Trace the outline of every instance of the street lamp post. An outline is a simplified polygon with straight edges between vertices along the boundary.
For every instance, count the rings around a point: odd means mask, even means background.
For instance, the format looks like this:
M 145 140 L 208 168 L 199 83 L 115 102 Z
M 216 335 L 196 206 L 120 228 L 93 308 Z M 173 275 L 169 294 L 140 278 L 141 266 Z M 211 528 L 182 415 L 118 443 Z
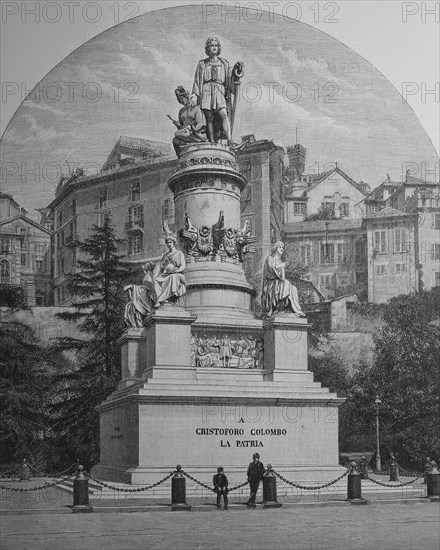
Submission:
M 376 420 L 376 471 L 379 472 L 381 471 L 381 465 L 380 448 L 379 425 L 379 408 L 382 402 L 379 398 L 379 396 L 376 396 L 375 402 Z

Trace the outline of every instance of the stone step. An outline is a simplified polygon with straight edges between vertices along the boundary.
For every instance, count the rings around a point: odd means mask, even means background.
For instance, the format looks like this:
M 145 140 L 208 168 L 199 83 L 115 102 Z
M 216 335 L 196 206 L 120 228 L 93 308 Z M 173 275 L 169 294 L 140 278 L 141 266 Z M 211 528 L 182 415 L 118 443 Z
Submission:
M 239 382 L 241 388 L 253 388 L 258 387 L 262 384 L 268 388 L 286 389 L 286 383 L 282 382 L 266 382 L 260 379 L 258 380 L 228 380 L 203 378 L 195 380 L 179 380 L 177 385 L 187 387 L 193 386 L 198 387 L 216 387 L 220 386 L 225 387 L 237 387 L 237 383 Z M 290 383 L 290 387 L 322 387 L 321 382 L 314 382 L 312 378 L 308 380 L 301 380 L 298 376 L 298 380 L 295 380 Z M 165 384 L 164 380 L 159 378 L 151 378 L 143 385 L 148 385 Z M 170 382 L 176 384 L 175 380 Z
M 156 385 L 147 385 L 143 388 L 139 390 L 138 395 L 162 395 L 166 396 L 179 395 L 184 395 L 187 397 L 212 397 L 216 396 L 227 397 L 229 396 L 238 398 L 242 397 L 269 398 L 279 397 L 295 399 L 301 398 L 325 396 L 327 398 L 332 395 L 336 394 L 330 394 L 328 388 L 316 387 L 289 388 L 277 387 L 252 387 L 246 388 L 236 387 L 224 388 L 220 385 L 215 386 L 211 385 L 207 385 L 193 386 L 189 388 L 183 388 L 177 384 L 158 384 Z

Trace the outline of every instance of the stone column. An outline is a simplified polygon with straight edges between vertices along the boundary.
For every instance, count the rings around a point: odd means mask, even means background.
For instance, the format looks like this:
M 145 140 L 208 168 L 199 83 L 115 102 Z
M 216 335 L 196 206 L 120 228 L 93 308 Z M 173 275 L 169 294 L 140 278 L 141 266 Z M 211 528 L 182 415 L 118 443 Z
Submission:
M 189 219 L 194 231 L 194 250 L 186 250 L 187 267 L 185 273 L 187 281 L 187 293 L 185 299 L 185 307 L 198 316 L 198 322 L 211 322 L 217 320 L 233 321 L 251 317 L 253 292 L 245 277 L 241 262 L 225 252 L 223 248 L 219 251 L 215 244 L 215 226 L 223 215 L 222 230 L 232 230 L 233 237 L 241 229 L 240 206 L 240 196 L 247 183 L 244 177 L 239 173 L 235 158 L 229 147 L 218 144 L 202 143 L 187 146 L 180 158 L 176 173 L 171 176 L 168 184 L 174 194 L 176 227 L 181 237 Z M 181 248 L 185 249 L 185 242 L 181 238 Z

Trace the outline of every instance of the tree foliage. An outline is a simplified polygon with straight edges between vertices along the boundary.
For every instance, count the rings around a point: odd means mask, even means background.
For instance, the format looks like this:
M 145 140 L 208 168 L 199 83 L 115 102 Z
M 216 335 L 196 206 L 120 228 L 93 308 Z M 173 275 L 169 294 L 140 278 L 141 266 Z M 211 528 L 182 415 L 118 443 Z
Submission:
M 94 226 L 91 235 L 83 242 L 76 242 L 72 245 L 78 252 L 81 258 L 77 264 L 78 268 L 67 276 L 68 282 L 67 287 L 74 299 L 73 304 L 75 311 L 60 313 L 60 317 L 66 320 L 79 321 L 79 327 L 86 339 L 61 339 L 60 347 L 76 350 L 77 362 L 62 378 L 64 383 L 63 398 L 57 407 L 60 414 L 60 428 L 68 443 L 85 462 L 93 463 L 97 461 L 99 454 L 99 417 L 95 408 L 116 388 L 120 375 L 120 349 L 118 341 L 124 330 L 124 312 L 125 300 L 123 289 L 125 285 L 134 274 L 133 268 L 123 260 L 117 249 L 123 241 L 117 238 L 109 216 L 106 216 L 102 227 Z
M 31 459 L 34 465 L 44 468 L 51 465 L 56 466 L 58 461 L 63 459 L 58 452 L 53 452 L 57 438 L 57 419 L 51 408 L 58 398 L 57 388 L 53 380 L 67 364 L 63 356 L 46 347 L 36 339 L 33 331 L 27 326 L 17 322 L 0 322 L 0 347 L 2 351 L 0 358 L 0 408 L 2 420 L 0 425 L 1 449 L 1 459 L 5 462 L 17 462 L 26 457 Z
M 439 411 L 440 385 L 438 362 L 440 354 L 440 331 L 439 327 L 440 297 L 439 289 L 435 288 L 410 296 L 399 296 L 390 300 L 383 310 L 383 317 L 387 324 L 375 335 L 375 356 L 373 366 L 362 365 L 357 368 L 353 378 L 348 402 L 346 404 L 345 414 L 350 420 L 352 434 L 359 433 L 370 434 L 370 447 L 375 448 L 375 415 L 374 402 L 377 394 L 382 402 L 380 409 L 380 439 L 385 453 L 394 452 L 401 464 L 421 465 L 427 456 L 438 459 L 440 455 L 440 438 L 438 434 L 440 419 Z

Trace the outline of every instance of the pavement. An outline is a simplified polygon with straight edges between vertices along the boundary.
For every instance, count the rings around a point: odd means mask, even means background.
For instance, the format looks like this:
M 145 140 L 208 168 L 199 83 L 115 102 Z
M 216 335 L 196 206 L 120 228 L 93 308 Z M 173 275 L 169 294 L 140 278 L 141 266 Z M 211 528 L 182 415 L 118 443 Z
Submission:
M 0 548 L 6 550 L 80 550 L 84 549 L 105 550 L 172 550 L 230 549 L 237 550 L 297 550 L 332 549 L 417 550 L 438 550 L 440 546 L 439 503 L 424 498 L 423 486 L 419 492 L 394 491 L 362 495 L 370 500 L 368 506 L 354 506 L 344 500 L 343 495 L 300 494 L 294 499 L 281 497 L 282 508 L 264 509 L 260 503 L 256 509 L 248 509 L 243 503 L 241 496 L 231 494 L 229 510 L 216 510 L 215 497 L 187 499 L 192 511 L 171 511 L 169 499 L 132 499 L 117 495 L 112 499 L 90 498 L 93 513 L 72 513 L 72 494 L 52 487 L 41 491 L 13 492 L 2 489 L 0 493 Z M 41 485 L 41 480 L 11 484 L 10 487 L 32 488 Z

